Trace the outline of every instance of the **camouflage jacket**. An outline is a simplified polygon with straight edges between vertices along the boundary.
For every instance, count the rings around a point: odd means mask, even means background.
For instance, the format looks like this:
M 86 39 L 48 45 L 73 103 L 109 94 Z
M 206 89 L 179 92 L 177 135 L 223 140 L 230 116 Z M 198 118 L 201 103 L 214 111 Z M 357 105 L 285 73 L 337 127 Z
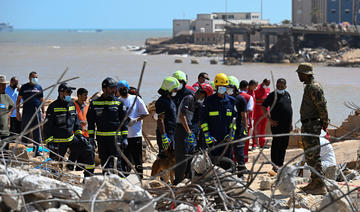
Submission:
M 300 114 L 301 118 L 302 121 L 310 119 L 314 119 L 319 118 L 321 121 L 323 123 L 328 121 L 327 101 L 326 101 L 322 87 L 319 83 L 314 80 L 311 80 L 309 84 L 305 83 L 304 93 L 300 110 Z

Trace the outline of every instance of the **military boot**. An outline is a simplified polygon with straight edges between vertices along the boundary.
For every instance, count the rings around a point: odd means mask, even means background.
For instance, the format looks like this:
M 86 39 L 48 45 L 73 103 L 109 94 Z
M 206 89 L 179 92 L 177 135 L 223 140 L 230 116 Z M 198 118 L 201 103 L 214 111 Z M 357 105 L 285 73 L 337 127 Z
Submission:
M 313 180 L 311 184 L 312 184 L 314 185 L 306 189 L 305 193 L 315 195 L 322 195 L 326 194 L 327 191 L 324 183 L 321 179 L 315 179 L 317 180 Z

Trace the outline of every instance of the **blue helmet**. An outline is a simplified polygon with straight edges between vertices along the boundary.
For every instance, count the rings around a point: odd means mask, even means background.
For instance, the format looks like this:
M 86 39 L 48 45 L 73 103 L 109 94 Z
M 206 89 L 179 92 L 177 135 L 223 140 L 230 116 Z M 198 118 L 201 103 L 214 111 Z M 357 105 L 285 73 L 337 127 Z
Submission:
M 117 84 L 117 89 L 119 89 L 121 87 L 126 87 L 129 91 L 130 88 L 128 82 L 125 80 L 120 80 Z

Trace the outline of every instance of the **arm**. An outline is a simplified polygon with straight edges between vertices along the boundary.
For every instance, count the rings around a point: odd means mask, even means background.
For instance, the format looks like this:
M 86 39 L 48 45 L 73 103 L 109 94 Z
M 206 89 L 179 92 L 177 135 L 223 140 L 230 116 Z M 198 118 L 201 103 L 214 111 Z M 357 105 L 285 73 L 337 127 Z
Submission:
M 185 114 L 184 115 L 181 111 L 180 114 L 179 118 L 182 125 L 186 131 L 186 132 L 190 134 L 191 132 L 191 131 L 188 124 Z
M 120 130 L 121 130 L 121 135 L 123 140 L 126 139 L 127 139 L 128 131 L 128 120 L 126 120 L 122 126 Z M 119 106 L 119 120 L 122 121 L 125 117 L 127 112 L 126 112 L 127 110 L 124 104 L 121 101 L 121 104 Z
M 88 126 L 88 130 L 89 138 L 92 138 L 93 140 L 95 133 L 95 121 L 96 119 L 94 107 L 91 101 L 88 111 L 87 116 Z
M 41 105 L 42 103 L 41 112 L 42 110 L 42 114 L 45 114 L 45 105 L 46 104 L 42 104 L 43 103 L 43 97 L 41 97 L 40 99 L 40 103 Z
M 327 106 L 327 102 L 324 96 L 322 89 L 319 87 L 313 87 L 315 88 L 311 89 L 310 95 L 313 102 L 315 106 L 315 108 L 318 112 L 320 116 L 320 119 L 323 129 L 326 131 L 329 122 L 328 115 Z
M 53 127 L 54 119 L 54 115 L 53 104 L 50 104 L 46 113 L 46 120 L 47 120 L 44 125 L 44 135 L 47 143 L 51 141 L 52 141 L 52 130 L 54 126 Z
M 21 101 L 22 97 L 22 96 L 19 95 L 16 101 L 16 116 L 18 121 L 21 121 L 20 106 Z
M 246 131 L 247 131 L 247 125 L 248 127 L 247 122 L 247 112 L 241 112 L 241 115 L 242 123 Z
M 164 135 L 165 133 L 164 118 L 165 114 L 163 113 L 159 114 L 158 113 L 157 127 L 161 135 Z

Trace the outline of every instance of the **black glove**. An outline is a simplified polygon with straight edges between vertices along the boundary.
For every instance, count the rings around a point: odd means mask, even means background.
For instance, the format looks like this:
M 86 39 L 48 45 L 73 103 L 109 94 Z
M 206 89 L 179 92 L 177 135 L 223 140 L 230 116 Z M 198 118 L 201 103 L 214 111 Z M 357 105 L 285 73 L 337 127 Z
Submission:
M 89 138 L 89 141 L 90 143 L 93 147 L 95 150 L 97 147 L 97 146 L 96 142 L 94 138 Z
M 76 135 L 76 137 L 79 143 L 82 144 L 90 145 L 90 143 L 87 138 L 80 134 L 78 135 Z

